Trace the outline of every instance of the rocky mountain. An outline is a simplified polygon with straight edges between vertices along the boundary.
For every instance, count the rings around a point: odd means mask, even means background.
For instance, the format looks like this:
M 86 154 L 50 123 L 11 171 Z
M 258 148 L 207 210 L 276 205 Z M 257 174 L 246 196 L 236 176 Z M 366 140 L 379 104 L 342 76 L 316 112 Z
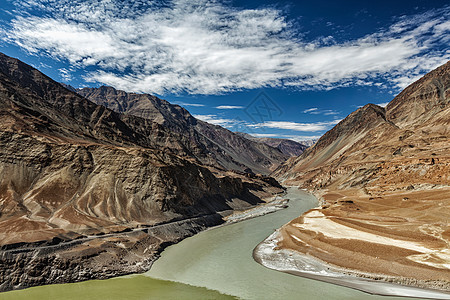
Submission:
M 276 181 L 269 177 L 235 172 L 207 165 L 189 154 L 204 151 L 198 146 L 188 147 L 187 140 L 173 138 L 184 136 L 175 128 L 188 122 L 197 123 L 185 110 L 157 100 L 156 104 L 167 107 L 167 114 L 182 120 L 173 127 L 163 126 L 162 117 L 154 113 L 150 119 L 128 114 L 121 114 L 94 103 L 68 89 L 26 64 L 0 53 L 0 291 L 42 284 L 100 278 L 147 270 L 162 248 L 207 227 L 223 222 L 220 214 L 235 209 L 247 208 L 282 190 Z M 179 150 L 179 156 L 173 151 L 167 151 L 167 147 Z
M 240 135 L 250 140 L 268 145 L 275 148 L 279 149 L 281 152 L 290 157 L 294 156 L 298 156 L 302 154 L 308 146 L 298 142 L 288 139 L 275 138 L 261 137 L 255 137 L 249 134 L 240 132 L 236 132 L 236 134 Z
M 396 97 L 385 108 L 369 104 L 355 111 L 320 138 L 314 146 L 308 149 L 299 157 L 290 159 L 273 173 L 287 183 L 311 190 L 321 199 L 322 207 L 309 212 L 282 228 L 279 246 L 308 254 L 360 276 L 379 278 L 400 283 L 450 290 L 449 261 L 448 246 L 450 242 L 449 209 L 450 199 L 450 61 L 409 86 Z
M 306 146 L 306 147 L 310 147 L 314 145 L 317 141 L 319 139 L 310 139 L 306 140 L 302 140 L 297 142 L 299 143 Z
M 352 113 L 320 138 L 313 147 L 307 149 L 301 156 L 291 159 L 278 168 L 273 174 L 286 180 L 306 184 L 310 183 L 313 188 L 330 185 L 335 180 L 329 177 L 331 170 L 362 163 L 366 165 L 371 164 L 375 166 L 381 161 L 401 160 L 416 157 L 426 157 L 430 159 L 437 154 L 439 148 L 433 149 L 436 145 L 446 147 L 449 120 L 448 89 L 449 63 L 447 63 L 408 87 L 390 102 L 385 109 L 373 104 L 369 104 Z M 350 176 L 349 181 L 339 187 L 357 186 L 368 182 L 367 181 L 355 182 L 351 179 L 356 177 L 353 169 L 348 171 Z M 314 183 L 307 180 L 315 177 L 314 172 L 328 174 L 327 178 L 315 178 Z M 369 178 L 371 174 L 365 170 L 365 177 Z M 338 175 L 341 179 L 344 175 L 341 170 Z M 312 174 L 304 178 L 305 172 Z
M 155 122 L 164 130 L 168 131 L 163 138 L 153 139 L 154 147 L 161 149 L 165 149 L 181 156 L 193 157 L 201 163 L 227 169 L 242 171 L 250 169 L 256 173 L 268 174 L 289 157 L 276 148 L 249 140 L 222 127 L 204 122 L 195 118 L 185 109 L 177 105 L 173 105 L 166 101 L 148 94 L 127 93 L 110 87 L 103 86 L 99 88 L 85 88 L 77 90 L 79 94 L 93 102 L 117 112 L 139 117 Z

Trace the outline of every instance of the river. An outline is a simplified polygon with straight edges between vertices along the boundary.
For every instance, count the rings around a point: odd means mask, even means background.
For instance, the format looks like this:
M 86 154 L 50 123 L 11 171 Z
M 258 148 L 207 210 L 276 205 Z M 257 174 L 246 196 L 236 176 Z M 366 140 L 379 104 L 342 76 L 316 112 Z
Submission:
M 313 196 L 293 188 L 288 188 L 287 196 L 290 200 L 288 208 L 260 217 L 202 232 L 175 245 L 168 247 L 154 264 L 151 270 L 145 274 L 128 276 L 106 280 L 95 280 L 78 283 L 37 287 L 0 294 L 0 299 L 37 299 L 195 299 L 329 299 L 409 299 L 403 298 L 370 295 L 353 289 L 288 274 L 268 269 L 255 262 L 252 257 L 253 248 L 276 229 L 304 212 L 317 205 L 317 201 Z

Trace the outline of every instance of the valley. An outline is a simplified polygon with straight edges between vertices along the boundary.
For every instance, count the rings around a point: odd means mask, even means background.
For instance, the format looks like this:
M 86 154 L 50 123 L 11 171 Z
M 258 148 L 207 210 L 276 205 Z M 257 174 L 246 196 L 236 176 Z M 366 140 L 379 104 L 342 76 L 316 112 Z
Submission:
M 252 137 L 195 119 L 186 109 L 150 95 L 129 93 L 109 87 L 76 89 L 61 85 L 25 63 L 5 55 L 0 55 L 0 225 L 0 291 L 18 290 L 35 286 L 100 279 L 150 271 L 150 276 L 208 288 L 230 295 L 247 298 L 255 297 L 257 284 L 248 290 L 241 286 L 242 293 L 214 282 L 204 285 L 195 280 L 159 273 L 160 256 L 164 249 L 209 228 L 229 222 L 252 224 L 249 235 L 260 233 L 246 242 L 245 247 L 254 249 L 255 260 L 269 268 L 383 295 L 417 296 L 444 299 L 449 291 L 450 200 L 450 157 L 449 62 L 431 72 L 408 87 L 384 108 L 373 104 L 363 106 L 341 121 L 310 147 L 289 140 Z M 198 256 L 190 259 L 201 267 L 190 276 L 199 277 L 197 271 L 221 258 Z M 247 228 L 238 223 L 210 230 L 227 235 L 236 228 Z M 319 207 L 314 208 L 314 199 L 297 189 L 307 189 L 319 199 Z M 256 230 L 260 219 L 277 221 Z M 238 266 L 229 259 L 226 263 L 233 272 Z M 267 268 L 268 276 L 285 277 Z M 295 200 L 284 198 L 286 187 Z M 254 262 L 249 249 L 245 263 Z M 173 256 L 168 265 L 177 261 Z

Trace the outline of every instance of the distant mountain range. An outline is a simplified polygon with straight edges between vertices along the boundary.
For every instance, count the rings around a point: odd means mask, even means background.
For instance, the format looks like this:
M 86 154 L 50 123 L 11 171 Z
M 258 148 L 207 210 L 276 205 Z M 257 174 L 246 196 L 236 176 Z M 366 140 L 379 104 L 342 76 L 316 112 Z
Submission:
M 250 140 L 265 144 L 278 149 L 283 153 L 290 157 L 294 156 L 298 156 L 301 154 L 310 146 L 315 142 L 314 140 L 306 141 L 303 143 L 298 142 L 288 139 L 277 138 L 259 137 L 255 137 L 249 134 L 240 132 L 235 133 L 238 134 Z
M 192 157 L 202 164 L 211 165 L 218 168 L 242 171 L 250 169 L 254 173 L 268 174 L 289 157 L 278 149 L 265 144 L 248 140 L 222 127 L 196 119 L 185 109 L 177 105 L 173 105 L 166 101 L 148 94 L 140 94 L 128 93 L 109 87 L 103 86 L 99 88 L 89 88 L 77 89 L 76 92 L 87 99 L 97 104 L 102 105 L 116 112 L 139 117 L 153 121 L 160 131 L 164 131 L 164 136 L 153 138 L 154 147 L 172 152 L 178 155 Z
M 204 163 L 209 163 L 213 161 L 218 166 L 240 170 L 251 169 L 256 172 L 267 173 L 291 156 L 298 156 L 308 147 L 312 145 L 317 140 L 307 140 L 300 143 L 289 139 L 273 138 L 258 138 L 246 133 L 238 132 L 233 133 L 219 126 L 213 125 L 194 118 L 190 113 L 183 108 L 151 95 L 128 93 L 105 86 L 97 88 L 83 88 L 77 89 L 67 85 L 61 84 L 67 88 L 98 104 L 109 108 L 117 112 L 129 114 L 153 120 L 175 132 L 185 135 L 190 141 L 186 146 L 192 148 L 192 140 L 197 141 L 197 148 L 203 148 L 203 153 L 195 152 Z M 278 149 L 282 155 L 272 149 Z M 168 145 L 158 145 L 163 148 Z M 257 143 L 250 143 L 246 139 Z M 245 137 L 245 141 L 239 137 Z M 266 147 L 260 144 L 271 146 Z

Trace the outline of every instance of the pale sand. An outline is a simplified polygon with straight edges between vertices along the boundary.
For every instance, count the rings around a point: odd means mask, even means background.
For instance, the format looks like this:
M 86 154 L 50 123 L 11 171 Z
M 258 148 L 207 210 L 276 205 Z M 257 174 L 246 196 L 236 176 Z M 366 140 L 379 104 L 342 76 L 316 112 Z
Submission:
M 443 292 L 395 284 L 384 281 L 378 281 L 366 278 L 363 278 L 345 274 L 340 270 L 319 260 L 292 250 L 280 249 L 276 249 L 278 243 L 281 236 L 278 229 L 270 236 L 256 247 L 253 252 L 254 260 L 268 268 L 308 278 L 322 281 L 355 289 L 372 294 L 390 296 L 411 297 L 431 299 L 450 299 L 450 293 Z
M 332 217 L 327 217 L 321 212 L 317 210 L 313 210 L 303 215 L 303 223 L 296 223 L 292 222 L 291 225 L 297 228 L 316 231 L 321 233 L 326 236 L 337 239 L 358 240 L 378 244 L 388 245 L 424 253 L 422 254 L 408 256 L 408 258 L 417 262 L 426 264 L 441 268 L 450 269 L 449 259 L 450 249 L 431 249 L 423 244 L 416 242 L 397 239 L 374 234 L 360 230 L 334 222 Z M 426 261 L 435 256 L 436 259 L 440 259 L 441 263 L 436 262 L 432 263 Z M 299 241 L 302 241 L 294 235 L 289 235 L 293 238 Z
M 280 198 L 278 199 L 279 195 L 273 200 L 264 204 L 260 204 L 252 208 L 246 210 L 240 211 L 234 211 L 232 214 L 225 217 L 224 218 L 227 224 L 234 223 L 261 216 L 278 211 L 279 210 L 287 208 L 288 206 L 289 199 Z

